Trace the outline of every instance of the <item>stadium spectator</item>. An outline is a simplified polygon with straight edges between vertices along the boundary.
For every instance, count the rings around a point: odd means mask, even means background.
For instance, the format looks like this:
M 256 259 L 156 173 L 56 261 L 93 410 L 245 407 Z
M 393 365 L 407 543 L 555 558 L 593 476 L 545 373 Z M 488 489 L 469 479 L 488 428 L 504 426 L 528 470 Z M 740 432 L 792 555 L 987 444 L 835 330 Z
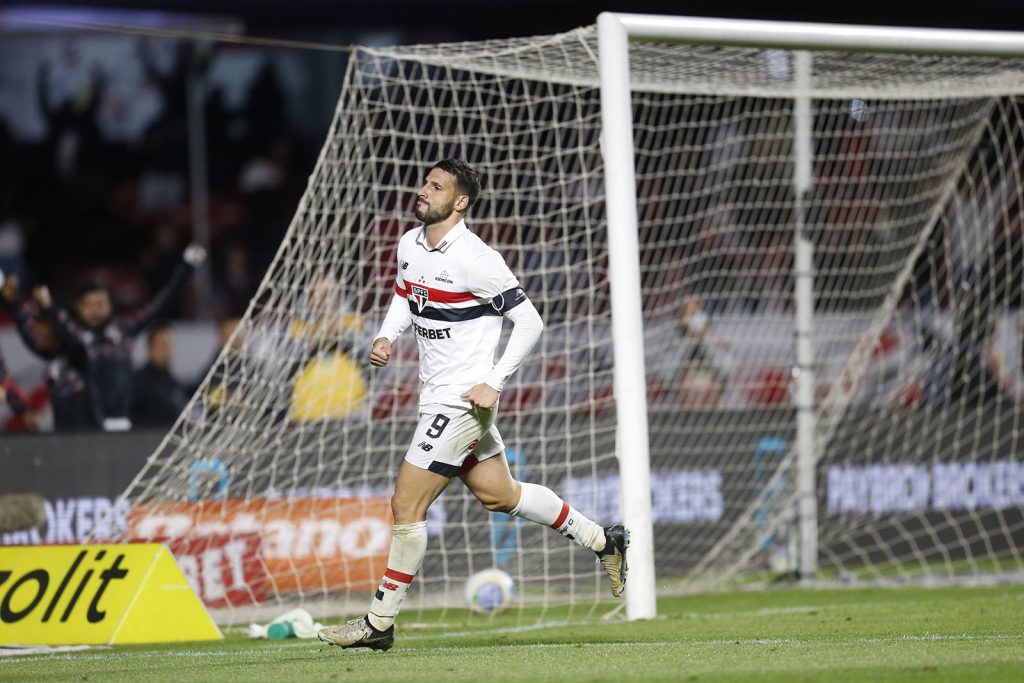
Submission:
M 195 406 L 201 416 L 203 412 L 211 414 L 223 409 L 230 404 L 240 384 L 240 376 L 237 371 L 240 361 L 240 354 L 245 342 L 244 335 L 234 333 L 240 323 L 240 318 L 233 317 L 222 321 L 218 329 L 217 349 L 207 369 L 203 374 L 193 392 L 202 389 L 202 380 L 210 376 L 203 392 L 202 401 Z
M 182 263 L 170 280 L 151 302 L 135 315 L 126 317 L 113 317 L 109 295 L 105 287 L 96 283 L 89 283 L 81 288 L 75 300 L 74 313 L 54 306 L 47 290 L 43 289 L 41 302 L 45 311 L 51 315 L 70 354 L 84 370 L 90 398 L 97 410 L 102 428 L 108 431 L 122 431 L 130 429 L 134 373 L 131 364 L 131 352 L 135 337 L 153 323 L 184 286 L 193 270 L 205 260 L 205 249 L 193 243 L 185 250 Z
M 132 425 L 147 427 L 165 426 L 173 423 L 184 408 L 188 399 L 185 388 L 175 379 L 170 370 L 174 352 L 173 342 L 170 327 L 165 324 L 158 324 L 150 331 L 147 343 L 147 362 L 135 372 L 132 417 Z
M 954 319 L 954 344 L 951 355 L 951 365 L 949 373 L 949 401 L 954 405 L 970 407 L 986 406 L 990 409 L 1002 408 L 1012 409 L 1013 401 L 1009 376 L 995 344 L 996 315 L 987 311 L 985 305 L 977 305 L 967 310 L 957 310 Z
M 103 98 L 106 84 L 103 72 L 98 70 L 86 81 L 80 84 L 75 91 L 63 93 L 64 99 L 56 103 L 51 100 L 52 81 L 50 65 L 43 63 L 40 68 L 37 82 L 39 108 L 47 124 L 50 146 L 50 160 L 57 179 L 66 183 L 69 191 L 75 191 L 74 184 L 80 181 L 86 181 L 90 169 L 101 162 L 102 137 L 97 124 L 96 115 Z M 78 188 L 77 192 L 86 192 L 87 188 Z
M 701 407 L 710 408 L 718 405 L 724 390 L 725 376 L 716 363 L 715 354 L 708 341 L 710 322 L 708 314 L 703 310 L 700 299 L 695 296 L 686 296 L 680 315 L 680 323 L 684 339 L 684 354 L 679 379 L 679 394 L 681 403 L 688 407 Z
M 17 332 L 27 348 L 40 358 L 46 361 L 46 387 L 55 431 L 67 432 L 96 429 L 100 424 L 100 418 L 86 389 L 85 378 L 80 366 L 76 365 L 69 356 L 52 320 L 43 314 L 39 301 L 43 293 L 37 288 L 35 299 L 18 303 L 18 276 L 10 276 L 3 281 L 0 299 L 14 320 Z M 30 406 L 33 415 L 29 415 L 24 428 L 34 431 L 38 426 L 38 416 L 45 402 L 40 402 L 33 391 Z
M 296 340 L 301 358 L 294 375 L 290 414 L 291 419 L 298 422 L 310 422 L 319 420 L 348 418 L 359 415 L 365 410 L 367 389 L 361 366 L 353 360 L 354 347 L 361 345 L 366 336 L 364 322 L 358 314 L 349 311 L 341 294 L 339 284 L 332 274 L 316 277 L 310 287 L 306 310 L 292 323 L 289 333 Z
M 21 391 L 13 381 L 8 374 L 2 351 L 0 351 L 0 403 L 6 403 L 15 414 L 20 414 L 24 413 L 26 409 L 26 405 L 24 397 Z

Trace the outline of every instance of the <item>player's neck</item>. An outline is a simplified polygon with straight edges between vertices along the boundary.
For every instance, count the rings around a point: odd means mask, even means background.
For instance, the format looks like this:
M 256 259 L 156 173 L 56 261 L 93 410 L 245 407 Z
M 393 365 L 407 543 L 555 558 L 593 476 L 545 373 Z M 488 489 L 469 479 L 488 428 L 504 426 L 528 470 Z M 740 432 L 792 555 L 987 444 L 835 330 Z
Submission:
M 462 215 L 454 211 L 448 218 L 441 222 L 424 226 L 424 230 L 427 246 L 432 249 L 442 242 L 447 234 L 462 220 Z

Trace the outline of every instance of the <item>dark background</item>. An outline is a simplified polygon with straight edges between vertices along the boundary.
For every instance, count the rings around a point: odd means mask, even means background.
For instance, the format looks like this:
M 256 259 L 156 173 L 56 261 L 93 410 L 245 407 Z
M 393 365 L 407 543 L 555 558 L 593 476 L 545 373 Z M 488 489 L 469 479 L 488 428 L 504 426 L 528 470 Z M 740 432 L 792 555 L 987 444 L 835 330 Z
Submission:
M 47 284 L 60 303 L 68 303 L 82 282 L 97 281 L 109 287 L 117 313 L 129 313 L 145 304 L 167 280 L 194 234 L 183 79 L 173 80 L 175 66 L 197 58 L 207 60 L 206 143 L 210 227 L 205 240 L 211 258 L 166 315 L 175 328 L 175 373 L 185 385 L 196 383 L 216 350 L 212 345 L 219 322 L 240 315 L 251 298 L 291 218 L 328 129 L 344 75 L 346 51 L 297 46 L 301 43 L 340 47 L 353 44 L 421 44 L 551 34 L 593 24 L 601 10 L 717 17 L 961 28 L 1024 30 L 1024 1 L 998 0 L 952 3 L 889 0 L 756 2 L 750 0 L 593 2 L 581 0 L 520 0 L 513 2 L 378 0 L 64 0 L 59 3 L 0 2 L 0 269 L 20 276 L 24 295 L 32 285 Z M 42 389 L 42 369 L 23 348 L 0 311 L 0 346 L 15 380 L 29 393 Z M 140 129 L 131 136 L 111 131 L 110 120 L 139 101 L 154 102 Z M 37 91 L 48 67 L 50 118 L 43 116 Z M 105 23 L 121 31 L 73 30 L 74 23 Z M 141 53 L 148 50 L 161 77 L 145 75 Z M 229 42 L 192 39 L 229 30 L 238 38 Z M 132 34 L 139 27 L 158 26 L 163 34 Z M 106 74 L 102 86 L 89 85 L 92 72 Z M 36 12 L 34 21 L 17 25 L 13 18 Z M 273 38 L 292 45 L 270 46 L 254 38 Z M 192 335 L 181 333 L 181 322 L 192 324 Z M 98 94 L 95 112 L 85 105 Z M 8 416 L 0 411 L 0 430 Z
M 263 34 L 344 25 L 352 27 L 403 27 L 420 31 L 452 32 L 465 39 L 512 37 L 557 31 L 592 23 L 600 10 L 716 17 L 835 22 L 1017 30 L 1024 28 L 1024 4 L 1016 0 L 978 0 L 971 2 L 923 2 L 916 0 L 859 0 L 855 1 L 791 0 L 784 2 L 733 0 L 590 2 L 586 0 L 520 0 L 513 2 L 493 2 L 388 0 L 376 2 L 361 0 L 218 0 L 105 1 L 63 0 L 63 6 L 153 9 L 232 15 L 244 18 L 249 29 Z M 30 6 L 44 3 L 11 3 L 7 6 Z
M 519 0 L 515 2 L 469 2 L 465 0 L 62 0 L 60 3 L 0 2 L 0 40 L 38 39 L 40 56 L 49 64 L 54 80 L 65 76 L 68 61 L 53 47 L 55 37 L 74 49 L 75 41 L 94 41 L 109 36 L 112 42 L 132 34 L 68 29 L 69 23 L 99 23 L 131 29 L 156 25 L 164 34 L 137 36 L 154 54 L 164 50 L 164 61 L 156 60 L 166 76 L 173 71 L 166 57 L 172 43 L 189 43 L 189 35 L 234 32 L 239 41 L 205 43 L 199 48 L 223 63 L 247 48 L 245 39 L 268 38 L 335 47 L 349 44 L 424 44 L 551 34 L 594 23 L 600 10 L 751 19 L 1024 30 L 1024 1 L 982 0 L 962 2 L 797 0 L 788 2 L 753 2 L 749 0 L 590 2 L 584 0 Z M 19 136 L 17 123 L 10 121 L 14 142 L 8 140 L 0 110 L 0 155 L 20 169 L 16 178 L 0 171 L 0 222 L 13 216 L 24 236 L 24 253 L 12 263 L 0 255 L 0 268 L 20 274 L 26 285 L 48 283 L 59 297 L 68 297 L 84 279 L 106 282 L 114 294 L 115 305 L 126 311 L 141 305 L 166 280 L 178 251 L 190 239 L 186 137 L 179 133 L 187 128 L 180 91 L 177 107 L 168 101 L 159 116 L 164 147 L 146 147 L 140 135 L 126 144 L 108 135 L 94 143 L 91 158 L 79 158 L 77 176 L 90 178 L 94 188 L 75 180 L 76 173 L 64 173 L 75 192 L 52 191 L 61 133 L 52 123 L 44 137 Z M 225 125 L 224 141 L 207 132 L 212 217 L 211 258 L 202 296 L 191 293 L 171 312 L 174 319 L 212 320 L 237 315 L 243 310 L 277 245 L 325 136 L 338 93 L 346 53 L 298 47 L 256 46 L 270 67 L 266 87 L 251 89 L 246 111 L 242 104 L 220 114 Z M 177 203 L 177 210 L 135 211 L 134 183 L 153 170 L 178 174 L 186 193 Z M 284 169 L 284 178 L 268 208 L 246 202 L 241 180 L 248 165 L 267 159 Z M 110 113 L 118 96 L 129 99 L 119 75 L 108 73 L 99 114 Z M 36 86 L 5 90 L 0 74 L 0 98 L 33 99 L 21 112 L 32 112 Z M 135 85 L 141 97 L 156 90 L 153 80 Z M 12 18 L 38 12 L 31 23 L 12 27 Z M 50 96 L 55 108 L 78 91 Z M 84 116 L 70 123 L 80 131 L 92 124 Z M 252 215 L 263 216 L 265 225 L 252 226 Z M 85 64 L 95 61 L 94 53 L 79 57 Z M 88 157 L 89 148 L 79 145 L 79 157 Z

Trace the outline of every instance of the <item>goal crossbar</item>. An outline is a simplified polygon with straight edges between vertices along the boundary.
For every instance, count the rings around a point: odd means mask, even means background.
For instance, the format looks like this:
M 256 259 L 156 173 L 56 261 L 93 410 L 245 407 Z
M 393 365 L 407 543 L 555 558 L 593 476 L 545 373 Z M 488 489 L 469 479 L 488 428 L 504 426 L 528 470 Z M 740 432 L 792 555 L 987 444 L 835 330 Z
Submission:
M 1024 56 L 1024 32 L 894 27 L 804 22 L 787 22 L 630 14 L 626 13 L 601 13 L 600 17 L 617 23 L 632 38 L 667 39 L 692 44 L 808 50 L 841 50 L 862 52 L 911 53 L 974 56 Z

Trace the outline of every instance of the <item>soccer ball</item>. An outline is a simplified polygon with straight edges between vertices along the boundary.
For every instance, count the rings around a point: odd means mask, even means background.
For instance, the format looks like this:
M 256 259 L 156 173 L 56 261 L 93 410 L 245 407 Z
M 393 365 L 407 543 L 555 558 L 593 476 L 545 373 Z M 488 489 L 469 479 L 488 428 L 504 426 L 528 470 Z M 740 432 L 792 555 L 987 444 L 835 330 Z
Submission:
M 467 581 L 465 586 L 466 598 L 470 609 L 475 612 L 485 614 L 495 614 L 503 611 L 511 604 L 515 591 L 515 586 L 513 580 L 509 574 L 497 568 L 491 568 L 474 573 Z
M 871 113 L 869 105 L 862 99 L 852 99 L 849 104 L 849 115 L 855 120 L 859 122 L 864 122 L 870 117 Z

